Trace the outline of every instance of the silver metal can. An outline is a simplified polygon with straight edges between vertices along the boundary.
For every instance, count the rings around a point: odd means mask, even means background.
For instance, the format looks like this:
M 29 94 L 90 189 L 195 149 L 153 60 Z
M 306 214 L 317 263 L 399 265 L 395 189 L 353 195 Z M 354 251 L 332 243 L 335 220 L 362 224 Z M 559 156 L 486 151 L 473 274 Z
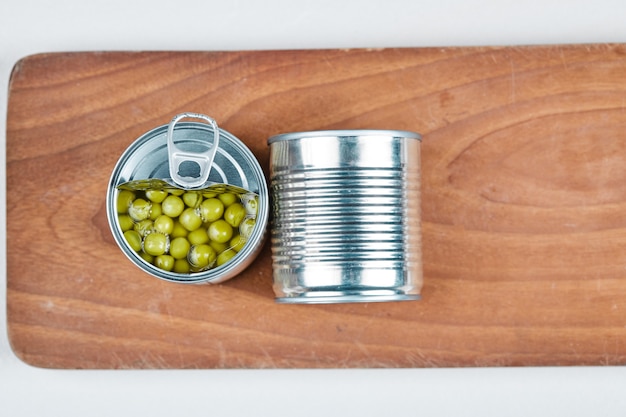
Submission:
M 106 198 L 108 221 L 114 238 L 123 252 L 134 264 L 151 275 L 169 281 L 183 283 L 218 283 L 229 279 L 240 273 L 257 257 L 265 241 L 269 210 L 268 189 L 264 174 L 256 158 L 243 142 L 225 130 L 218 128 L 212 118 L 196 113 L 184 113 L 176 116 L 168 125 L 160 126 L 144 134 L 133 142 L 120 157 L 111 175 Z M 178 273 L 160 269 L 148 262 L 129 246 L 121 230 L 116 204 L 119 186 L 132 181 L 155 179 L 165 180 L 187 190 L 200 189 L 206 184 L 224 184 L 244 189 L 258 195 L 256 224 L 242 249 L 228 262 L 218 267 L 195 273 Z M 178 122 L 184 118 L 204 119 L 210 123 L 195 122 Z
M 420 156 L 421 136 L 415 132 L 387 130 L 338 130 L 289 133 L 270 137 L 270 194 L 273 201 L 271 239 L 274 290 L 277 303 L 328 303 L 418 300 L 423 281 L 421 251 Z

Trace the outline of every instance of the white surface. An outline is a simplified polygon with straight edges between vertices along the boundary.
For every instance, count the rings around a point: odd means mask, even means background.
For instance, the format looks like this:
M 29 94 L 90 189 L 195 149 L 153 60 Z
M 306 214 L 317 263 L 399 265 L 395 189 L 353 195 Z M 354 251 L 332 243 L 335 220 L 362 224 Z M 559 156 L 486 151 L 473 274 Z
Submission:
M 436 0 L 426 1 L 332 0 L 308 1 L 286 0 L 224 0 L 220 1 L 108 0 L 2 0 L 0 7 L 0 67 L 1 195 L 6 195 L 6 113 L 8 80 L 12 66 L 23 56 L 40 52 L 89 50 L 207 50 L 468 45 L 626 42 L 626 3 L 622 0 L 565 1 L 555 0 Z M 6 333 L 6 256 L 0 259 L 0 416 L 60 415 L 67 416 L 206 416 L 380 415 L 477 416 L 623 416 L 626 412 L 626 367 L 612 367 L 493 369 L 330 370 L 172 371 L 61 371 L 32 368 L 19 361 L 11 351 Z M 6 200 L 2 198 L 0 214 L 2 227 L 1 252 L 6 253 Z

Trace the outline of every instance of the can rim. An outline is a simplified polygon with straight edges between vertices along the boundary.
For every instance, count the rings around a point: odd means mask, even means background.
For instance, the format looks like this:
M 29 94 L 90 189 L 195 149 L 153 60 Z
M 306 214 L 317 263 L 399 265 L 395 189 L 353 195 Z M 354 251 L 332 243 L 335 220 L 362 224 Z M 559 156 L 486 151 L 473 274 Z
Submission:
M 409 301 L 416 301 L 421 300 L 421 294 L 403 294 L 399 293 L 395 294 L 379 295 L 373 295 L 365 293 L 360 294 L 332 295 L 318 295 L 313 292 L 309 294 L 303 294 L 298 296 L 276 297 L 275 301 L 280 304 L 323 304 L 346 303 L 371 302 Z
M 286 141 L 298 139 L 318 137 L 356 137 L 379 136 L 385 136 L 390 137 L 422 140 L 422 136 L 418 133 L 412 131 L 400 130 L 370 129 L 346 129 L 344 130 L 329 130 L 307 131 L 284 133 L 272 136 L 268 140 L 268 144 L 280 141 Z
M 168 125 L 161 125 L 146 132 L 134 140 L 124 151 L 116 163 L 109 180 L 106 197 L 108 223 L 114 239 L 123 254 L 137 267 L 151 276 L 170 282 L 190 284 L 208 283 L 212 284 L 222 282 L 230 279 L 248 267 L 255 259 L 264 245 L 267 233 L 266 229 L 269 222 L 269 192 L 263 171 L 258 160 L 242 140 L 225 130 L 219 128 L 219 134 L 228 142 L 239 150 L 246 157 L 257 177 L 259 189 L 251 191 L 259 195 L 259 204 L 257 216 L 257 225 L 253 230 L 248 242 L 235 256 L 232 261 L 215 268 L 192 274 L 179 273 L 162 270 L 147 262 L 127 245 L 120 230 L 119 221 L 115 207 L 115 197 L 119 183 L 119 176 L 123 167 L 136 150 L 137 146 L 153 139 L 155 135 L 161 133 L 167 129 Z M 180 122 L 176 128 L 192 128 L 207 129 L 207 124 L 195 122 Z

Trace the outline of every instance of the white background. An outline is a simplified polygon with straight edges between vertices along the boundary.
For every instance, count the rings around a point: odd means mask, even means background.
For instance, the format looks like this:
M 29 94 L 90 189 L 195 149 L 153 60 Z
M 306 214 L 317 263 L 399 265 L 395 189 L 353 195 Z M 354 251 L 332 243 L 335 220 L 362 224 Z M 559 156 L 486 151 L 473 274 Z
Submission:
M 626 42 L 626 2 L 622 0 L 503 0 L 499 1 L 477 0 L 323 0 L 313 1 L 283 0 L 197 0 L 177 1 L 155 0 L 2 0 L 0 7 L 0 95 L 1 175 L 0 306 L 0 416 L 231 416 L 357 415 L 362 416 L 424 415 L 429 416 L 626 416 L 626 367 L 608 367 L 369 370 L 338 370 L 60 371 L 33 368 L 19 361 L 12 352 L 6 334 L 6 114 L 8 81 L 13 64 L 23 56 L 41 52 L 111 50 L 215 50 L 360 47 L 498 45 L 615 42 Z

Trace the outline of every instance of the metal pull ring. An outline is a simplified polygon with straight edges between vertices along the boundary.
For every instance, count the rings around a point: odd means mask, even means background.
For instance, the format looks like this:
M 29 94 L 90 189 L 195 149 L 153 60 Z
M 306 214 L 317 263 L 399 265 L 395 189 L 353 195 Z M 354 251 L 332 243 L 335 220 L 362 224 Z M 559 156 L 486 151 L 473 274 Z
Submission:
M 193 188 L 202 186 L 207 182 L 214 158 L 218 148 L 220 132 L 215 120 L 205 115 L 194 113 L 182 113 L 175 116 L 169 124 L 167 134 L 167 140 L 169 160 L 169 166 L 170 176 L 176 184 L 184 188 Z M 183 150 L 174 144 L 173 133 L 175 125 L 183 118 L 192 118 L 205 120 L 213 129 L 213 143 L 207 151 L 203 152 L 191 152 Z M 180 171 L 182 163 L 187 163 L 198 167 L 200 171 L 191 176 L 181 175 Z

